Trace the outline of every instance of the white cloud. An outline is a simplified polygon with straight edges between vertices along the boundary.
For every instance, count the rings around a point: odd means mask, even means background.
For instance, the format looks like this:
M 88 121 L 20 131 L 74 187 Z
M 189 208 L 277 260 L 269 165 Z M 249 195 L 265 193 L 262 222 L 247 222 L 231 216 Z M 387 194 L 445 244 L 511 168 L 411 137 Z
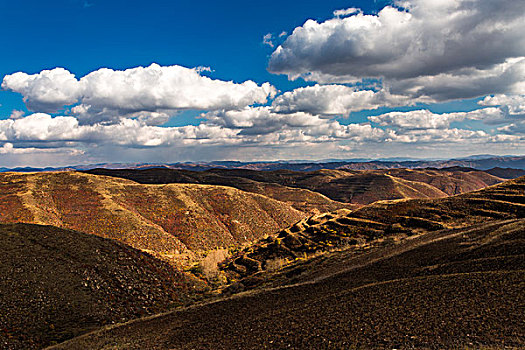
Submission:
M 248 107 L 244 109 L 236 111 L 226 111 L 212 112 L 202 115 L 213 124 L 222 126 L 233 129 L 242 129 L 243 134 L 265 134 L 277 131 L 287 127 L 297 128 L 318 125 L 326 122 L 317 116 L 302 112 L 286 114 L 281 114 L 273 112 L 270 107 L 258 107 L 252 108 Z
M 501 118 L 503 114 L 500 109 L 490 107 L 467 112 L 459 112 L 438 114 L 430 112 L 429 110 L 417 110 L 405 112 L 394 111 L 377 116 L 372 116 L 368 117 L 369 120 L 382 126 L 396 127 L 408 130 L 447 129 L 452 122 L 458 122 L 466 120 L 482 120 L 486 121 Z
M 342 125 L 338 122 L 302 112 L 284 114 L 272 112 L 270 107 L 255 107 L 237 111 L 210 112 L 204 115 L 206 121 L 196 126 L 190 125 L 179 127 L 166 127 L 150 126 L 136 119 L 123 119 L 118 123 L 106 125 L 105 124 L 81 125 L 75 117 L 67 116 L 54 117 L 43 113 L 36 113 L 17 120 L 0 120 L 0 141 L 11 143 L 52 143 L 60 148 L 78 144 L 95 145 L 102 147 L 109 145 L 116 145 L 126 147 L 182 147 L 192 145 L 241 145 L 246 144 L 275 145 L 299 142 L 329 142 L 337 140 L 351 140 L 357 142 L 368 140 L 383 141 L 386 134 L 382 129 L 375 128 L 368 124 L 356 124 Z
M 236 111 L 211 112 L 203 115 L 209 123 L 234 130 L 240 129 L 239 136 L 246 142 L 266 142 L 270 139 L 279 140 L 283 143 L 290 142 L 325 142 L 340 139 L 351 139 L 355 141 L 370 140 L 382 141 L 384 130 L 372 127 L 368 124 L 356 124 L 342 125 L 338 121 L 322 118 L 321 116 L 303 112 L 281 113 L 275 113 L 271 107 L 254 107 Z
M 481 130 L 470 130 L 455 128 L 450 129 L 444 128 L 446 129 L 415 129 L 392 131 L 390 135 L 393 142 L 412 143 L 422 144 L 427 143 L 438 145 L 448 143 L 483 143 L 492 142 L 493 140 L 492 136 Z
M 313 114 L 334 115 L 344 115 L 354 111 L 358 111 L 368 109 L 374 109 L 385 106 L 399 106 L 416 102 L 402 96 L 394 96 L 384 90 L 375 91 L 371 90 L 358 90 L 357 88 L 340 85 L 318 85 L 300 88 L 284 93 L 276 98 L 272 104 L 276 112 L 282 112 L 287 113 L 301 111 Z
M 337 10 L 333 12 L 333 15 L 337 17 L 342 17 L 352 15 L 358 13 L 362 13 L 362 11 L 360 9 L 352 7 L 349 7 L 351 8 Z
M 33 147 L 23 148 L 15 148 L 12 143 L 5 143 L 0 149 L 0 154 L 4 155 L 8 154 L 13 155 L 28 154 L 51 153 L 64 153 L 71 156 L 76 156 L 84 154 L 84 151 L 76 149 L 65 149 L 43 148 L 37 148 Z
M 44 113 L 36 113 L 26 117 L 14 120 L 10 119 L 6 120 L 0 120 L 0 141 L 23 140 L 39 141 L 58 140 L 64 141 L 78 138 L 81 129 L 78 126 L 78 121 L 73 117 L 57 117 L 53 118 L 49 115 Z
M 267 45 L 273 48 L 275 47 L 273 40 L 274 38 L 272 33 L 267 33 L 267 34 L 263 36 L 263 44 Z
M 276 89 L 268 83 L 258 85 L 251 80 L 240 84 L 229 81 L 216 80 L 201 75 L 202 67 L 192 69 L 179 66 L 161 66 L 153 64 L 148 67 L 139 67 L 120 71 L 104 68 L 92 72 L 78 80 L 74 75 L 61 67 L 31 75 L 20 72 L 4 77 L 2 88 L 21 93 L 29 108 L 37 111 L 54 112 L 63 107 L 79 103 L 72 111 L 78 114 L 81 121 L 85 123 L 94 123 L 102 121 L 119 121 L 119 117 L 138 112 L 153 112 L 164 113 L 190 109 L 203 110 L 237 109 L 257 103 L 266 103 L 268 98 L 275 95 Z
M 105 144 L 111 144 L 134 147 L 167 146 L 191 142 L 198 143 L 206 143 L 223 141 L 227 143 L 234 138 L 238 131 L 223 128 L 218 126 L 202 124 L 195 126 L 191 125 L 180 127 L 164 127 L 150 126 L 134 119 L 122 119 L 118 124 L 105 125 L 101 124 L 89 125 L 80 125 L 76 117 L 66 116 L 59 116 L 55 117 L 42 113 L 36 113 L 17 120 L 0 120 L 0 141 L 21 142 L 41 141 L 66 143 L 71 142 L 91 143 L 100 145 Z
M 155 161 L 161 157 L 166 161 L 184 160 L 179 158 L 190 153 L 190 159 L 214 159 L 235 156 L 245 160 L 254 159 L 269 159 L 273 157 L 298 158 L 325 157 L 331 152 L 344 152 L 350 150 L 362 156 L 378 155 L 396 151 L 411 156 L 417 151 L 424 152 L 424 147 L 455 150 L 460 148 L 474 153 L 481 144 L 498 144 L 498 150 L 513 149 L 523 149 L 523 125 L 514 124 L 506 126 L 494 134 L 480 130 L 468 130 L 450 127 L 449 121 L 464 118 L 481 119 L 489 115 L 487 111 L 498 108 L 484 108 L 477 111 L 465 113 L 461 116 L 452 114 L 445 115 L 445 122 L 440 124 L 433 119 L 444 117 L 423 110 L 420 116 L 413 112 L 411 116 L 403 115 L 404 119 L 385 116 L 376 120 L 380 126 L 367 123 L 343 125 L 337 121 L 302 112 L 290 113 L 275 113 L 270 106 L 248 108 L 238 111 L 209 112 L 203 116 L 204 120 L 201 124 L 178 127 L 161 127 L 148 125 L 138 119 L 121 119 L 118 123 L 81 125 L 75 117 L 67 116 L 54 117 L 43 113 L 37 113 L 15 120 L 0 120 L 0 140 L 3 144 L 0 153 L 18 165 L 28 154 L 42 154 L 42 158 L 30 157 L 31 162 L 47 163 L 60 160 L 75 162 L 97 155 L 104 161 L 118 161 L 142 159 L 146 161 Z
M 20 110 L 13 110 L 9 118 L 10 119 L 18 119 L 22 118 L 25 114 L 25 112 Z
M 18 72 L 4 77 L 1 87 L 7 90 L 11 90 L 19 93 L 23 95 L 25 103 L 30 109 L 43 112 L 53 112 L 61 108 L 66 105 L 70 105 L 76 103 L 81 95 L 82 89 L 80 84 L 73 74 L 63 68 L 56 68 L 51 70 L 44 70 L 39 73 L 30 75 L 22 72 Z
M 506 136 L 513 137 L 521 137 L 521 140 L 525 142 L 525 121 L 521 121 L 521 122 L 512 123 L 508 125 L 498 128 L 498 132 L 499 131 L 509 135 Z
M 416 97 L 427 97 L 429 101 L 434 101 L 481 96 L 493 93 L 523 94 L 525 87 L 525 2 L 512 0 L 449 0 L 445 1 L 412 0 L 401 3 L 406 9 L 388 6 L 375 15 L 356 14 L 346 17 L 336 17 L 321 23 L 309 19 L 303 26 L 295 28 L 292 34 L 272 54 L 268 68 L 272 73 L 286 74 L 292 79 L 299 78 L 322 82 L 355 82 L 368 78 L 381 79 L 391 93 Z
M 488 96 L 478 103 L 483 106 L 499 106 L 503 110 L 505 117 L 506 117 L 504 121 L 514 121 L 518 120 L 525 119 L 525 95 L 503 95 L 499 94 L 501 95 Z

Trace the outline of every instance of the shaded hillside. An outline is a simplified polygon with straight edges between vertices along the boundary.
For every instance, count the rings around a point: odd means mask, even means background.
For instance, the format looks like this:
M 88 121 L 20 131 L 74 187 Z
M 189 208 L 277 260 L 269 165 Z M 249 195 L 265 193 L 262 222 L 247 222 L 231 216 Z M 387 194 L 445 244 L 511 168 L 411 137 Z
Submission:
M 452 197 L 430 200 L 410 200 L 377 202 L 352 212 L 344 210 L 323 214 L 302 220 L 281 232 L 275 237 L 269 237 L 250 247 L 246 248 L 227 260 L 222 266 L 230 281 L 241 280 L 265 270 L 272 270 L 277 262 L 285 263 L 317 254 L 319 252 L 348 247 L 360 250 L 383 244 L 384 240 L 393 241 L 420 234 L 447 229 L 456 229 L 498 220 L 525 219 L 525 176 L 516 180 L 510 181 L 478 191 Z M 252 286 L 262 281 L 252 278 L 242 284 Z
M 502 178 L 496 176 L 485 171 L 478 171 L 471 168 L 451 167 L 453 168 L 433 169 L 397 169 L 385 171 L 385 174 L 410 181 L 424 183 L 436 188 L 449 196 L 465 193 L 481 189 L 502 182 Z
M 33 173 L 29 174 L 9 173 L 0 174 L 0 202 L 2 206 L 0 222 L 24 222 L 55 225 L 118 240 L 135 248 L 145 250 L 167 259 L 183 257 L 196 251 L 244 244 L 276 232 L 306 216 L 286 204 L 269 198 L 228 187 L 189 184 L 143 185 L 128 180 L 70 172 L 57 173 Z
M 340 201 L 360 205 L 368 204 L 378 200 L 410 198 L 439 198 L 471 191 L 501 182 L 502 179 L 481 171 L 461 168 L 441 169 L 425 169 L 417 170 L 405 169 L 362 171 L 322 170 L 310 172 L 298 172 L 286 170 L 272 171 L 260 171 L 240 169 L 231 170 L 215 169 L 199 172 L 193 171 L 155 168 L 142 170 L 124 169 L 115 170 L 105 169 L 94 169 L 87 173 L 127 178 L 140 183 L 198 183 L 230 186 L 252 192 L 266 194 L 276 199 L 290 203 L 299 209 L 315 213 L 312 209 L 316 209 L 320 212 L 344 208 Z M 298 192 L 294 189 L 305 189 L 309 192 Z M 327 197 L 334 201 L 329 202 Z M 306 205 L 300 203 L 311 203 Z
M 173 306 L 183 304 L 188 293 L 194 293 L 186 278 L 166 263 L 125 245 L 95 236 L 49 226 L 21 224 L 0 225 L 0 340 L 0 349 L 38 349 L 54 341 L 59 342 L 104 325 L 163 311 Z
M 525 176 L 525 169 L 521 169 L 505 168 L 496 167 L 485 171 L 488 173 L 495 176 L 505 179 L 512 179 L 517 178 L 523 176 Z
M 524 202 L 525 177 L 475 193 L 451 198 L 425 201 L 417 200 L 367 206 L 352 215 L 345 211 L 336 213 L 326 222 L 299 224 L 309 227 L 290 230 L 299 241 L 302 237 L 314 241 L 316 229 L 326 229 L 325 235 L 344 237 L 348 227 L 353 229 L 366 240 L 374 237 L 373 233 L 386 235 L 391 224 L 406 232 L 400 234 L 424 233 L 413 238 L 373 245 L 361 250 L 347 249 L 315 256 L 295 263 L 273 273 L 260 273 L 259 277 L 266 287 L 207 304 L 177 310 L 168 314 L 98 331 L 63 344 L 54 349 L 170 349 L 253 349 L 268 348 L 331 349 L 364 348 L 368 349 L 519 348 L 525 347 L 523 282 L 525 278 L 525 219 Z M 283 231 L 279 243 L 290 251 L 299 252 L 301 247 L 285 241 L 292 233 Z M 414 214 L 413 222 L 406 217 Z

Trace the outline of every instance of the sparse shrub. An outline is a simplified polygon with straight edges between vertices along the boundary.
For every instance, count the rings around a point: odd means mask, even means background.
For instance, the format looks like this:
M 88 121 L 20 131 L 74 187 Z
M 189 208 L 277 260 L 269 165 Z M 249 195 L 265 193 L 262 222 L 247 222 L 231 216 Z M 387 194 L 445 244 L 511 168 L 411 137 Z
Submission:
M 218 264 L 223 261 L 228 257 L 228 249 L 219 249 L 210 251 L 206 257 L 199 263 L 200 268 L 204 277 L 209 280 L 213 280 L 218 278 L 219 273 Z
M 268 271 L 276 271 L 280 269 L 287 264 L 287 260 L 282 258 L 273 258 L 275 259 L 266 260 L 265 265 L 265 269 Z

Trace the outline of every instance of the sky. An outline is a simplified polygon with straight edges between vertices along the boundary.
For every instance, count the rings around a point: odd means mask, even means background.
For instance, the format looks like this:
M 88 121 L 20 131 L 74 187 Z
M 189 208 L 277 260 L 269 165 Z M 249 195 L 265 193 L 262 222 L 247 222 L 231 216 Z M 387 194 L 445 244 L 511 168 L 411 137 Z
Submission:
M 525 155 L 525 35 L 525 1 L 505 0 L 290 1 L 150 1 L 84 0 L 14 1 L 0 0 L 0 18 L 3 28 L 0 61 L 0 166 L 57 166 L 111 162 L 161 162 L 231 160 L 251 161 L 373 158 L 451 158 L 478 154 Z

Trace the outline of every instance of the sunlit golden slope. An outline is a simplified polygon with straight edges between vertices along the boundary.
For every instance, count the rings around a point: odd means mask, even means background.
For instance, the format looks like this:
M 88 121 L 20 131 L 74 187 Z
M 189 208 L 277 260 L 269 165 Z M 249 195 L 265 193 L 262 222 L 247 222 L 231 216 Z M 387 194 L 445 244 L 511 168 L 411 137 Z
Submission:
M 189 254 L 195 251 L 246 243 L 278 231 L 306 215 L 284 203 L 260 195 L 242 191 L 230 187 L 188 184 L 144 185 L 127 180 L 72 172 L 54 173 L 0 173 L 0 223 L 20 222 L 46 224 L 76 230 L 118 240 L 133 247 L 168 257 L 172 255 Z

